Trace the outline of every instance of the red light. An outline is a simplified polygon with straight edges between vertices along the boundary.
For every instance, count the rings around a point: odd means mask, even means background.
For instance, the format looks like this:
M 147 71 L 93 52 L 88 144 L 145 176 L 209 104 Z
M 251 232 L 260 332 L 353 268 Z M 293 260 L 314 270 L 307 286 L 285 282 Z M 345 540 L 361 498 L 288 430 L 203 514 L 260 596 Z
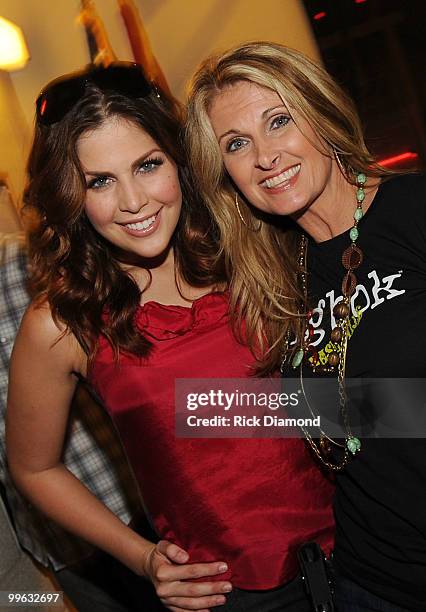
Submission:
M 356 5 L 357 4 L 360 4 L 365 2 L 368 0 L 355 0 Z
M 315 20 L 319 20 L 327 16 L 325 10 L 314 15 L 313 18 Z
M 42 102 L 40 109 L 40 115 L 42 115 L 43 117 L 47 105 L 47 101 L 45 98 Z
M 378 162 L 380 166 L 390 166 L 402 161 L 404 161 L 413 160 L 418 158 L 418 154 L 413 152 L 406 152 L 395 156 L 384 159 Z

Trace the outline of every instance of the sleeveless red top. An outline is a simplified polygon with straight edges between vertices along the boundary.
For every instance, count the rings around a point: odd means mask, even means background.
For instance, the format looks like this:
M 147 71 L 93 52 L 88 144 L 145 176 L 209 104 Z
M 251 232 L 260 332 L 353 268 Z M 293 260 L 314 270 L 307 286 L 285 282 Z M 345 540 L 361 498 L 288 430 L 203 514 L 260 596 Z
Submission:
M 101 338 L 99 350 L 89 373 L 89 380 L 105 404 L 117 427 L 141 490 L 144 503 L 159 535 L 188 550 L 191 562 L 226 561 L 230 571 L 216 579 L 231 579 L 235 587 L 250 589 L 274 588 L 293 578 L 298 570 L 296 552 L 301 543 L 315 539 L 329 553 L 333 543 L 334 526 L 331 506 L 334 488 L 317 467 L 302 439 L 180 439 L 175 437 L 174 378 L 240 378 L 249 376 L 253 358 L 248 348 L 237 343 L 229 326 L 228 313 L 228 297 L 226 293 L 211 293 L 196 300 L 191 308 L 148 302 L 137 311 L 136 326 L 154 345 L 148 359 L 126 355 L 121 357 L 118 369 L 114 366 L 112 351 L 106 339 Z

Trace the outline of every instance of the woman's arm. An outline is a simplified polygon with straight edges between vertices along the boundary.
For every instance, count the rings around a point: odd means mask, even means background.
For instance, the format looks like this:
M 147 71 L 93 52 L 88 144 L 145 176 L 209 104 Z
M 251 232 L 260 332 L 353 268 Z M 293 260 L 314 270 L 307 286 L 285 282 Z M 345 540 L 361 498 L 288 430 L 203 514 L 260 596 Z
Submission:
M 24 317 L 16 341 L 11 360 L 7 422 L 7 448 L 10 471 L 18 487 L 44 513 L 70 531 L 114 556 L 137 574 L 147 577 L 153 582 L 162 601 L 171 610 L 188 609 L 202 610 L 223 603 L 224 582 L 196 583 L 180 582 L 189 579 L 218 574 L 223 563 L 187 564 L 188 554 L 175 545 L 164 541 L 155 545 L 141 537 L 124 524 L 85 487 L 60 461 L 71 401 L 77 382 L 76 372 L 85 374 L 86 357 L 72 334 L 66 334 L 54 323 L 49 308 L 31 305 Z

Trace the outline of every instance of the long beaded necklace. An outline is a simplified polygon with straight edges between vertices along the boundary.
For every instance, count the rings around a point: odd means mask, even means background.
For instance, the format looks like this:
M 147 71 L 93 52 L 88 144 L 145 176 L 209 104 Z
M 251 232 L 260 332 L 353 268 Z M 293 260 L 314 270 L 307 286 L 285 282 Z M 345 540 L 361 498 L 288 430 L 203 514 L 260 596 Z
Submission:
M 328 356 L 326 365 L 321 364 L 317 352 L 311 344 L 314 333 L 314 329 L 311 323 L 312 311 L 308 311 L 302 331 L 299 345 L 295 352 L 291 361 L 291 366 L 295 369 L 299 368 L 301 388 L 307 405 L 312 416 L 316 416 L 306 395 L 303 383 L 303 362 L 310 364 L 314 372 L 323 374 L 337 372 L 339 405 L 346 431 L 344 443 L 339 442 L 331 438 L 321 428 L 319 443 L 314 440 L 306 428 L 302 428 L 305 436 L 313 451 L 323 464 L 335 471 L 340 471 L 345 467 L 351 457 L 361 450 L 361 441 L 352 434 L 349 421 L 345 383 L 346 359 L 351 297 L 357 285 L 357 281 L 354 271 L 362 264 L 363 254 L 360 248 L 356 243 L 359 236 L 358 224 L 363 216 L 362 204 L 365 198 L 364 186 L 366 182 L 366 175 L 358 172 L 356 179 L 356 199 L 357 205 L 353 216 L 354 222 L 349 232 L 350 244 L 342 254 L 342 263 L 345 271 L 342 283 L 342 294 L 343 298 L 332 310 L 337 324 L 332 330 L 330 336 L 335 348 Z M 306 236 L 302 233 L 298 263 L 298 273 L 305 305 L 308 299 L 307 284 L 307 248 L 308 242 Z M 327 459 L 331 452 L 331 446 L 340 447 L 343 453 L 341 460 L 336 462 Z

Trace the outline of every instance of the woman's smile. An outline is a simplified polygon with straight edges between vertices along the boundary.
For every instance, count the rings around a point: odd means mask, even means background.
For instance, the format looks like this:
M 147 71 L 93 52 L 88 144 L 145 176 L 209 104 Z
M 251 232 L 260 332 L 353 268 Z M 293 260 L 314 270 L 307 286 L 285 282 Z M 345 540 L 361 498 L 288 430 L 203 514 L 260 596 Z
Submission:
M 82 135 L 79 140 L 77 149 L 80 161 L 86 177 L 87 186 L 85 207 L 86 215 L 97 232 L 123 252 L 147 259 L 157 258 L 167 251 L 180 216 L 182 198 L 177 167 L 171 159 L 158 145 L 147 132 L 135 123 L 117 117 L 108 119 L 96 129 Z
M 252 205 L 267 213 L 283 215 L 297 215 L 311 207 L 315 209 L 318 203 L 326 198 L 333 169 L 332 161 L 325 144 L 315 133 L 306 121 L 288 108 L 275 91 L 244 81 L 239 81 L 222 89 L 213 99 L 209 114 L 212 126 L 219 144 L 226 170 L 239 190 Z
M 135 220 L 128 223 L 121 223 L 124 229 L 131 235 L 138 236 L 142 236 L 152 234 L 157 228 L 160 222 L 161 208 L 158 212 L 148 217 L 145 217 L 139 220 Z
M 267 178 L 261 182 L 262 187 L 264 187 L 269 191 L 278 192 L 282 189 L 285 190 L 293 186 L 297 180 L 298 175 L 302 164 L 297 164 L 273 176 Z

